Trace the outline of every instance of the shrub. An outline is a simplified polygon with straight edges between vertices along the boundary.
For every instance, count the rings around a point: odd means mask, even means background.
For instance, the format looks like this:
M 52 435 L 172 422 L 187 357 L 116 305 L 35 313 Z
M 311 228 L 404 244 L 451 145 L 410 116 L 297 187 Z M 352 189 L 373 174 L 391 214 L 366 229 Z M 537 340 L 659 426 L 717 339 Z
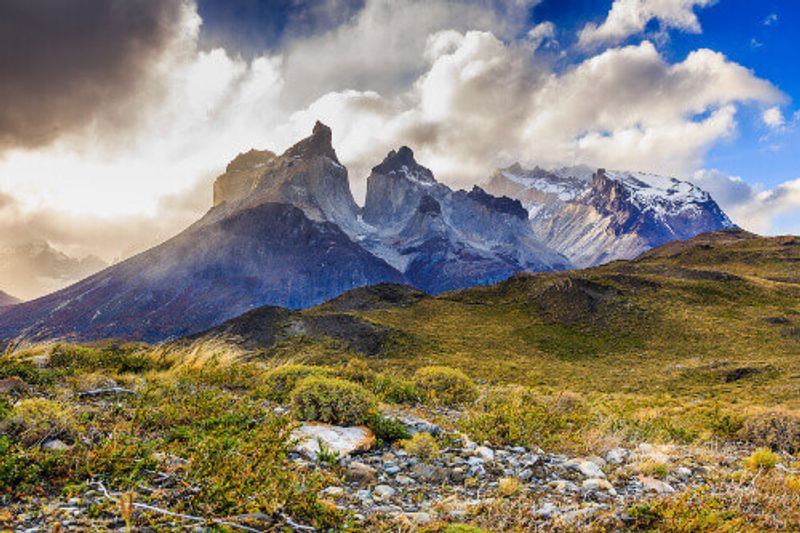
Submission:
M 376 412 L 368 420 L 367 425 L 374 433 L 380 446 L 385 443 L 392 443 L 398 440 L 404 439 L 409 437 L 408 431 L 405 425 L 398 421 L 384 416 Z
M 414 377 L 416 387 L 430 403 L 454 406 L 474 401 L 477 396 L 477 389 L 473 381 L 465 374 L 459 370 L 440 366 L 431 366 L 418 369 Z
M 352 358 L 344 368 L 339 371 L 338 375 L 344 379 L 361 384 L 382 400 L 391 403 L 415 403 L 419 400 L 419 396 L 413 383 L 395 376 L 377 372 L 370 369 L 367 362 L 358 358 Z
M 438 455 L 440 448 L 435 438 L 426 432 L 418 432 L 409 439 L 401 441 L 401 445 L 404 450 L 410 454 L 418 457 L 424 460 L 429 460 Z
M 669 474 L 670 468 L 668 464 L 661 462 L 649 460 L 641 463 L 638 466 L 638 470 L 643 474 L 659 478 L 664 478 Z
M 312 376 L 301 381 L 293 391 L 291 396 L 293 413 L 301 420 L 310 420 L 341 425 L 358 425 L 368 423 L 377 410 L 377 402 L 371 393 L 357 384 L 336 378 L 318 377 Z
M 739 433 L 741 439 L 757 446 L 768 447 L 773 450 L 794 454 L 800 451 L 800 416 L 794 413 L 775 411 L 750 416 L 746 419 Z
M 328 373 L 326 369 L 319 367 L 303 365 L 283 365 L 267 372 L 264 377 L 265 385 L 264 392 L 266 397 L 272 401 L 281 402 L 287 401 L 295 388 L 300 381 L 311 376 L 327 376 Z
M 768 470 L 773 468 L 780 462 L 780 456 L 768 448 L 764 447 L 755 450 L 748 458 L 745 462 L 745 465 L 749 468 L 755 470 L 763 469 Z
M 10 415 L 4 422 L 4 426 L 12 433 L 16 434 L 20 442 L 26 445 L 33 445 L 38 444 L 49 438 L 62 437 L 71 437 L 75 431 L 75 424 L 72 412 L 57 402 L 41 398 L 23 399 L 15 405 Z
M 563 403 L 559 401 L 557 396 L 542 396 L 529 389 L 522 387 L 501 387 L 491 391 L 471 408 L 459 422 L 460 429 L 477 441 L 488 441 L 497 446 L 509 445 L 534 446 L 561 451 L 585 450 L 586 433 L 591 427 L 593 420 L 592 411 L 583 403 L 576 404 L 572 410 L 565 412 Z
M 520 493 L 522 489 L 522 482 L 518 478 L 512 477 L 504 477 L 499 480 L 498 485 L 498 492 L 501 496 L 505 497 L 509 497 L 514 496 Z

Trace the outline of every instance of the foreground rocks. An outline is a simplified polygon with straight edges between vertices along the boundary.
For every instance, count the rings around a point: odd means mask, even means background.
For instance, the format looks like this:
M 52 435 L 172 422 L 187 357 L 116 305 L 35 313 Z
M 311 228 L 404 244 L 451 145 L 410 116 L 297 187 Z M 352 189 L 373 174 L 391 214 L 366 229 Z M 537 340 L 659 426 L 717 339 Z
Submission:
M 317 459 L 322 450 L 334 454 L 339 457 L 343 457 L 355 452 L 366 451 L 374 446 L 376 439 L 372 431 L 365 427 L 340 427 L 327 424 L 315 423 L 306 423 L 292 432 L 292 438 L 297 441 L 295 448 L 296 451 L 311 459 Z
M 689 449 L 645 444 L 632 448 L 616 447 L 591 456 L 573 457 L 522 447 L 492 447 L 487 443 L 477 444 L 462 434 L 447 434 L 432 423 L 442 440 L 454 443 L 428 460 L 410 454 L 398 446 L 349 451 L 333 467 L 309 461 L 310 454 L 304 452 L 292 457 L 296 462 L 314 468 L 334 469 L 341 473 L 342 483 L 330 486 L 319 494 L 333 505 L 354 513 L 358 520 L 394 521 L 412 529 L 438 521 L 464 521 L 487 506 L 517 499 L 528 502 L 525 514 L 537 528 L 579 527 L 604 513 L 625 521 L 625 512 L 632 504 L 680 491 L 709 485 L 708 470 Z M 409 428 L 419 432 L 425 421 L 416 417 L 407 417 Z M 723 457 L 720 461 L 740 467 L 740 458 Z

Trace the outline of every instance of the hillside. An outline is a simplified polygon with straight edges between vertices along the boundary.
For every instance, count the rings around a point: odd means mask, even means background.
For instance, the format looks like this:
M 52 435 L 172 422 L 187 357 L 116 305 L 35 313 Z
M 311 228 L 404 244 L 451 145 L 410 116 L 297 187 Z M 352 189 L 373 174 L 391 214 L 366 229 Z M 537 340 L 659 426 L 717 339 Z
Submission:
M 22 301 L 9 294 L 1 290 L 0 291 L 0 307 L 4 307 L 14 305 Z
M 493 286 L 467 289 L 396 305 L 336 307 L 334 302 L 298 313 L 307 320 L 348 313 L 362 325 L 371 323 L 376 331 L 392 331 L 394 342 L 386 342 L 376 365 L 402 370 L 433 362 L 455 366 L 488 380 L 571 388 L 593 392 L 644 391 L 651 393 L 681 393 L 702 382 L 705 393 L 734 394 L 743 387 L 768 403 L 787 401 L 800 406 L 792 376 L 800 372 L 796 356 L 800 347 L 800 237 L 763 238 L 738 230 L 726 230 L 659 247 L 633 261 L 619 261 L 599 267 L 560 273 L 521 274 Z M 334 347 L 311 336 L 298 334 L 259 346 L 271 354 L 305 353 L 316 362 L 325 362 L 325 357 L 342 357 Z M 748 368 L 741 380 L 724 381 L 741 368 Z M 337 298 L 358 301 L 360 290 Z M 212 335 L 225 333 L 214 329 Z
M 519 275 L 496 285 L 428 296 L 406 285 L 386 283 L 355 289 L 312 309 L 299 311 L 270 306 L 255 309 L 191 338 L 157 346 L 109 341 L 83 345 L 53 344 L 19 348 L 0 354 L 0 499 L 10 512 L 0 511 L 0 525 L 18 531 L 58 523 L 66 529 L 106 530 L 123 527 L 172 531 L 204 523 L 222 530 L 413 531 L 454 533 L 500 531 L 794 531 L 800 529 L 800 464 L 796 461 L 800 439 L 800 283 L 796 277 L 800 237 L 765 238 L 730 229 L 659 247 L 637 259 L 573 272 Z M 317 435 L 321 441 L 298 442 L 302 435 Z

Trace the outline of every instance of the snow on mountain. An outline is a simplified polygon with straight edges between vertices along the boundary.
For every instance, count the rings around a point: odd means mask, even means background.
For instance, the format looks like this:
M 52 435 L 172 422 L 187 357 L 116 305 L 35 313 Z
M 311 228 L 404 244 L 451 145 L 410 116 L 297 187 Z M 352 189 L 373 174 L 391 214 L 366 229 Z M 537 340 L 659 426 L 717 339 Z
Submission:
M 675 178 L 640 172 L 593 170 L 585 165 L 548 170 L 537 167 L 527 170 L 516 164 L 494 173 L 486 189 L 495 194 L 504 194 L 521 200 L 530 214 L 530 223 L 535 233 L 545 244 L 567 256 L 576 266 L 589 266 L 617 259 L 630 259 L 651 248 L 672 240 L 690 238 L 702 232 L 735 227 L 707 192 L 692 184 Z

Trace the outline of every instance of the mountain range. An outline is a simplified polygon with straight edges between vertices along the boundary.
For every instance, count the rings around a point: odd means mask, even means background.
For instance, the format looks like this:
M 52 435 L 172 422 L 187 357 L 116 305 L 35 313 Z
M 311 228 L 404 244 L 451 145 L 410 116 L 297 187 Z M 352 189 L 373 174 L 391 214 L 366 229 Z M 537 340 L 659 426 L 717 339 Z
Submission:
M 311 135 L 280 154 L 255 149 L 236 157 L 214 183 L 214 205 L 200 220 L 172 239 L 57 292 L 17 306 L 0 315 L 0 339 L 69 337 L 85 340 L 112 337 L 156 341 L 193 334 L 265 305 L 293 310 L 317 305 L 353 288 L 385 282 L 410 285 L 431 294 L 501 281 L 519 272 L 557 271 L 633 255 L 663 242 L 733 225 L 706 193 L 683 181 L 631 173 L 525 170 L 517 165 L 497 172 L 485 189 L 455 190 L 437 181 L 431 171 L 418 163 L 408 146 L 391 151 L 368 177 L 365 205 L 360 208 L 352 197 L 347 170 L 338 160 L 329 127 L 317 122 Z
M 108 265 L 99 258 L 91 255 L 80 258 L 72 257 L 54 247 L 45 240 L 33 240 L 0 249 L 0 283 L 4 289 L 24 299 L 31 299 L 58 290 L 99 271 Z
M 537 167 L 527 170 L 516 164 L 494 173 L 487 186 L 489 192 L 518 198 L 529 212 L 530 222 L 536 236 L 545 244 L 566 256 L 576 267 L 588 267 L 620 259 L 633 259 L 645 251 L 671 241 L 689 239 L 701 233 L 736 227 L 709 194 L 691 183 L 674 178 L 639 172 L 623 172 L 579 166 L 548 170 Z

